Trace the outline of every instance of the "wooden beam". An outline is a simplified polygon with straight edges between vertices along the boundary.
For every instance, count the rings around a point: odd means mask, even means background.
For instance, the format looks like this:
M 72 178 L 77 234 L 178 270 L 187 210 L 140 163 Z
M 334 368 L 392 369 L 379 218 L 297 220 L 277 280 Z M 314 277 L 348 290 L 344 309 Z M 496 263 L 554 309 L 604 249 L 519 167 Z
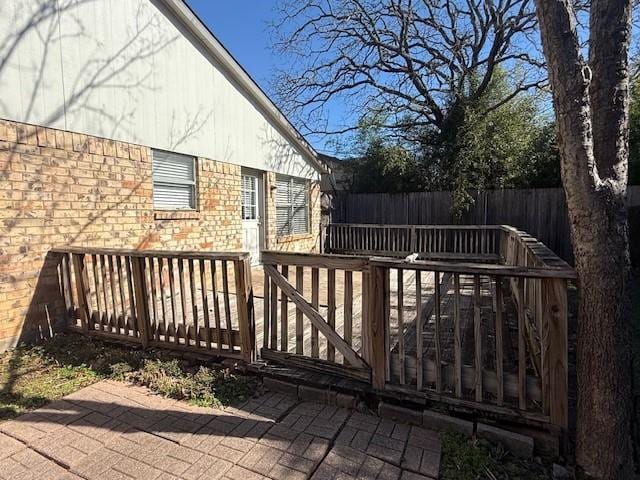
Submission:
M 368 259 L 362 256 L 335 255 L 294 253 L 289 253 L 266 251 L 262 251 L 262 262 L 266 265 L 283 265 L 346 270 L 359 271 L 367 269 L 368 265 Z
M 501 275 L 509 277 L 552 278 L 574 279 L 576 276 L 574 269 L 556 268 L 548 268 L 528 267 L 474 263 L 433 261 L 417 260 L 413 262 L 408 262 L 404 260 L 381 257 L 372 257 L 369 262 L 370 266 L 379 266 L 391 268 L 403 268 L 426 271 L 436 271 L 454 273 L 486 275 Z
M 369 314 L 366 325 L 363 323 L 363 329 L 366 328 L 368 333 L 367 341 L 369 345 L 367 349 L 368 355 L 366 359 L 371 368 L 371 378 L 373 387 L 377 389 L 383 389 L 386 382 L 386 369 L 387 355 L 385 337 L 385 331 L 388 327 L 388 319 L 386 306 L 389 301 L 389 292 L 387 279 L 388 269 L 378 267 L 370 270 L 370 285 L 369 289 L 370 301 L 370 305 Z
M 145 257 L 132 258 L 133 278 L 135 300 L 137 327 L 141 343 L 144 349 L 148 346 L 150 338 L 149 339 L 148 328 L 150 320 L 149 316 L 147 300 L 147 291 L 145 279 Z
M 554 279 L 542 281 L 543 326 L 542 343 L 542 374 L 546 404 L 548 405 L 551 422 L 565 429 L 568 427 L 568 355 L 567 350 L 568 344 L 567 281 Z

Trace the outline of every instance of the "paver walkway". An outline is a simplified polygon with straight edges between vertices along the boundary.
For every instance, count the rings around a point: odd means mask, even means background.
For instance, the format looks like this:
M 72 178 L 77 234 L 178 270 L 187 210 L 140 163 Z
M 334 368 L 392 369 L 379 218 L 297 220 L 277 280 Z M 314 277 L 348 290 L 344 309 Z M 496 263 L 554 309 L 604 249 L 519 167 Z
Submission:
M 236 480 L 273 479 L 312 480 L 385 479 L 419 480 L 437 477 L 440 458 L 440 438 L 435 432 L 336 407 L 304 402 L 278 393 L 267 393 L 238 407 L 224 409 L 200 408 L 154 395 L 145 388 L 112 381 L 102 381 L 38 410 L 0 424 L 0 478 L 13 480 L 34 479 L 98 479 L 102 480 L 149 479 L 221 479 Z

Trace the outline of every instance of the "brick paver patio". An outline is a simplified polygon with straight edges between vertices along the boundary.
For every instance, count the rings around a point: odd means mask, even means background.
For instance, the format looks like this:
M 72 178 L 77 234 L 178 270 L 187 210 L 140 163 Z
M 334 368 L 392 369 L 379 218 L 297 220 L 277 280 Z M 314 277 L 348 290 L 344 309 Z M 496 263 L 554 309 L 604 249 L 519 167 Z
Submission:
M 38 410 L 0 424 L 0 479 L 98 479 L 102 480 L 151 479 L 218 479 L 237 480 L 270 479 L 314 480 L 385 479 L 419 480 L 437 478 L 440 459 L 440 439 L 434 432 L 342 408 L 298 401 L 280 393 L 267 393 L 240 406 L 222 410 L 196 407 L 154 395 L 144 388 L 114 381 L 102 381 Z

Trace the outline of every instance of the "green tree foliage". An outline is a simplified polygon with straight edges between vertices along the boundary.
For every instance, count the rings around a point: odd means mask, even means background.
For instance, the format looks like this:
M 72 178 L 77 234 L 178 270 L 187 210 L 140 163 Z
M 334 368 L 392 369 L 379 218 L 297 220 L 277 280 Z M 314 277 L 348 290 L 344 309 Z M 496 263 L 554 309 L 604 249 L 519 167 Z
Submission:
M 640 184 L 640 79 L 636 79 L 631 88 L 629 119 L 629 184 L 636 185 Z
M 497 71 L 484 97 L 474 101 L 451 101 L 454 111 L 448 111 L 448 127 L 441 130 L 406 128 L 401 140 L 384 138 L 379 130 L 369 126 L 380 122 L 362 122 L 358 143 L 362 158 L 350 163 L 354 177 L 353 190 L 361 192 L 388 192 L 430 190 L 449 190 L 453 192 L 455 209 L 460 212 L 471 203 L 473 191 L 500 188 L 553 187 L 560 185 L 559 163 L 554 126 L 540 115 L 537 99 L 530 95 L 517 96 L 495 108 L 490 108 L 512 88 L 505 74 Z M 475 91 L 474 85 L 469 85 L 468 91 Z

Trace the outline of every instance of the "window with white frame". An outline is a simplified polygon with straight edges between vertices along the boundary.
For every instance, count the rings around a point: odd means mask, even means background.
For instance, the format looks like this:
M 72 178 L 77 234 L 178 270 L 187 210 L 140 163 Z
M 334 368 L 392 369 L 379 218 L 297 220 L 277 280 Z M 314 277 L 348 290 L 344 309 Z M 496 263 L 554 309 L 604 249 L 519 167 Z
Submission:
M 309 202 L 308 185 L 305 179 L 281 175 L 277 175 L 276 180 L 276 217 L 277 233 L 279 236 L 308 233 L 309 231 Z
M 257 177 L 250 175 L 243 175 L 242 176 L 242 220 L 256 220 L 258 215 L 257 194 Z
M 154 209 L 163 210 L 180 210 L 196 208 L 196 186 L 195 157 L 159 150 L 153 150 L 152 155 L 153 191 L 153 203 Z

